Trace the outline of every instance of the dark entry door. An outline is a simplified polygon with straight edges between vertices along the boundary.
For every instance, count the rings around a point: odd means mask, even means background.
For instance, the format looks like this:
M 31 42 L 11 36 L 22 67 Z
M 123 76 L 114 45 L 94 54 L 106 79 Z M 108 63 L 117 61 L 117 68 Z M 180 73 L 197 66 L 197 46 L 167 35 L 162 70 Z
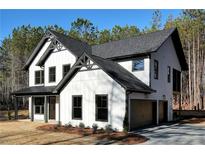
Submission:
M 159 123 L 167 122 L 167 112 L 168 108 L 167 110 L 168 105 L 166 101 L 160 101 L 159 104 Z
M 50 97 L 49 98 L 49 119 L 55 119 L 55 109 L 56 97 L 54 96 Z

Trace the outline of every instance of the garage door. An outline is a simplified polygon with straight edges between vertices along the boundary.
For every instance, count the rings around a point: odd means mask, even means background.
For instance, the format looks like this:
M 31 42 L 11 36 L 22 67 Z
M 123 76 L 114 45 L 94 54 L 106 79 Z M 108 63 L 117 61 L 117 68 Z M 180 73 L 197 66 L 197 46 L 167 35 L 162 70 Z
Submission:
M 160 101 L 159 104 L 159 123 L 166 122 L 167 122 L 167 102 L 165 101 Z
M 147 101 L 135 100 L 131 100 L 130 107 L 130 124 L 131 130 L 142 127 L 144 127 L 155 124 L 156 122 L 156 104 L 155 102 Z

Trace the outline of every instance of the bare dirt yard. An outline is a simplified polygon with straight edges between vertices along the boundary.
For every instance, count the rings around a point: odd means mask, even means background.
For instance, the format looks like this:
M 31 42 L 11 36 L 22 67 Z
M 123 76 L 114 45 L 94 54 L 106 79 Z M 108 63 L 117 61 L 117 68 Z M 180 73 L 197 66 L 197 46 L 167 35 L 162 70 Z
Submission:
M 205 128 L 205 118 L 192 118 L 188 119 L 185 119 L 181 121 L 180 120 L 180 124 L 192 124 L 200 126 L 204 126 Z
M 73 144 L 78 145 L 97 144 L 101 144 L 105 145 L 110 144 L 138 144 L 146 141 L 148 139 L 144 137 L 136 134 L 137 135 L 133 135 L 125 136 L 122 132 L 120 135 L 112 134 L 109 138 L 106 134 L 98 135 L 90 135 L 92 134 L 83 135 L 80 133 L 72 130 L 72 132 L 69 131 L 62 127 L 57 128 L 55 125 L 49 125 L 42 122 L 31 122 L 27 120 L 21 120 L 17 121 L 0 121 L 0 144 L 17 145 L 29 144 L 46 145 L 58 144 L 63 145 L 69 145 Z

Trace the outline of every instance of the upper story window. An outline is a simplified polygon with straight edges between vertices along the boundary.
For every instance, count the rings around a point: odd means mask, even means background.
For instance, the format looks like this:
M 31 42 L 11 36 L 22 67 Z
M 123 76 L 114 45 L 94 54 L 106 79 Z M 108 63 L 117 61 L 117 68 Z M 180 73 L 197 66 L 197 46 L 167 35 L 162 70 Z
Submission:
M 171 67 L 169 66 L 166 68 L 168 69 L 167 72 L 167 80 L 169 84 L 171 81 Z
M 69 72 L 70 68 L 70 64 L 65 64 L 67 65 L 63 65 L 63 77 Z
M 50 67 L 49 70 L 49 82 L 55 82 L 56 80 L 56 67 Z
M 157 60 L 154 60 L 154 79 L 158 79 L 159 77 L 159 64 Z
M 108 96 L 106 95 L 96 95 L 96 121 L 108 121 Z
M 82 119 L 82 96 L 73 96 L 72 99 L 72 118 L 75 119 Z
M 178 92 L 180 92 L 181 88 L 180 89 L 181 83 L 181 75 L 180 71 L 179 71 L 175 69 L 173 69 L 173 91 Z
M 133 60 L 132 65 L 132 71 L 140 71 L 144 70 L 144 59 L 140 58 L 140 59 Z
M 44 82 L 44 71 L 42 70 L 38 70 L 40 71 L 35 71 L 35 84 L 43 84 Z

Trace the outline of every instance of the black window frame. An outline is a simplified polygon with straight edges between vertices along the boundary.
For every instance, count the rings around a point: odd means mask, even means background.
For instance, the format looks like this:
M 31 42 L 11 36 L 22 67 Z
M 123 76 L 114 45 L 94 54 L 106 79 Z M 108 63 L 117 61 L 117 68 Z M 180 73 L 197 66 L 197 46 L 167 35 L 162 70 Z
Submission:
M 56 67 L 54 66 L 50 67 L 49 68 L 49 77 L 48 75 L 49 79 L 49 83 L 56 82 Z M 55 69 L 54 80 L 51 80 L 51 69 Z M 53 75 L 53 74 L 52 73 L 52 75 Z
M 108 96 L 107 94 L 96 94 L 95 97 L 95 113 L 96 111 L 95 120 L 97 121 L 104 122 L 108 122 Z M 104 96 L 102 97 L 106 96 L 106 107 L 102 107 L 98 107 L 98 102 L 97 101 L 98 99 L 96 98 L 100 96 L 100 97 Z M 107 118 L 105 119 L 100 119 L 98 115 L 99 111 L 99 108 L 102 109 L 107 110 L 106 113 L 107 111 Z
M 72 119 L 75 120 L 82 120 L 83 118 L 83 96 L 81 95 L 72 95 Z M 74 98 L 77 98 L 75 97 L 81 98 L 81 106 L 80 107 L 78 106 L 74 106 Z M 76 109 L 81 109 L 81 117 L 79 118 L 80 117 L 75 117 L 74 111 L 75 112 L 74 110 Z
M 154 79 L 159 79 L 159 64 L 158 60 L 154 60 Z
M 44 101 L 44 97 L 35 97 L 34 101 L 35 99 L 34 106 L 34 114 L 36 114 L 43 115 L 44 113 Z M 36 99 L 39 99 L 43 100 L 42 102 L 36 102 Z M 37 114 L 36 110 L 37 112 L 37 108 L 39 108 L 39 112 Z M 39 105 L 39 103 L 40 103 L 40 104 Z
M 181 72 L 173 68 L 173 76 L 172 74 L 173 78 L 173 91 L 176 92 L 180 92 L 181 90 Z
M 34 74 L 34 79 L 35 77 L 34 81 L 35 79 L 35 85 L 44 84 L 44 70 L 36 70 Z M 36 78 L 37 74 L 38 72 L 39 74 L 39 81 L 37 84 L 37 76 Z
M 62 77 L 66 77 L 64 76 L 70 71 L 71 65 L 69 64 L 64 64 L 62 67 Z M 65 71 L 65 67 L 68 66 L 69 66 L 69 69 L 66 73 Z
M 145 68 L 144 63 L 145 63 L 144 58 L 138 58 L 133 60 L 132 61 L 132 70 L 133 72 L 138 71 L 144 71 L 144 66 Z M 135 67 L 134 66 L 136 61 L 140 61 L 143 60 L 143 69 L 135 69 Z
M 167 68 L 167 82 L 170 83 L 171 81 L 171 67 L 169 65 Z

